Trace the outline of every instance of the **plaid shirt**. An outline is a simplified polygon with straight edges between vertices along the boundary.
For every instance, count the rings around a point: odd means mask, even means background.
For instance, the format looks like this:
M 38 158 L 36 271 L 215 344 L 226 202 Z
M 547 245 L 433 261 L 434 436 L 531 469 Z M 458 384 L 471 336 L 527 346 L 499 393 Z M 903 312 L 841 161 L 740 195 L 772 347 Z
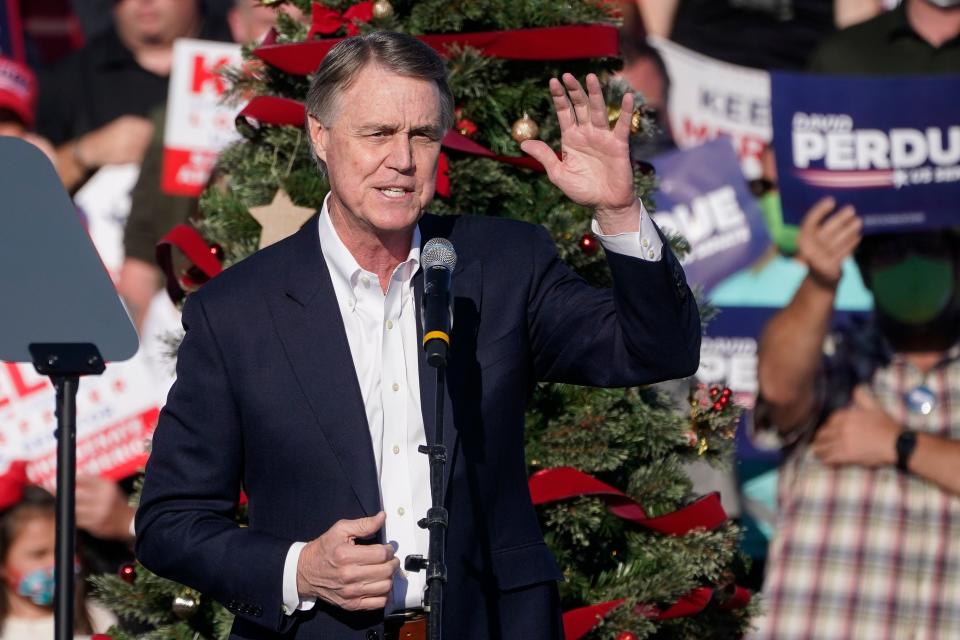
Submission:
M 820 379 L 820 417 L 794 434 L 780 478 L 780 512 L 777 533 L 770 546 L 764 591 L 765 615 L 758 622 L 754 639 L 911 639 L 960 638 L 960 499 L 923 479 L 899 472 L 894 466 L 873 469 L 857 466 L 828 467 L 819 462 L 808 447 L 816 428 L 832 410 L 847 405 L 856 385 L 865 385 L 883 407 L 897 422 L 917 431 L 960 440 L 960 345 L 956 346 L 925 376 L 898 354 L 892 353 L 874 328 L 861 326 L 834 339 Z M 928 415 L 909 408 L 905 395 L 922 385 L 936 398 Z

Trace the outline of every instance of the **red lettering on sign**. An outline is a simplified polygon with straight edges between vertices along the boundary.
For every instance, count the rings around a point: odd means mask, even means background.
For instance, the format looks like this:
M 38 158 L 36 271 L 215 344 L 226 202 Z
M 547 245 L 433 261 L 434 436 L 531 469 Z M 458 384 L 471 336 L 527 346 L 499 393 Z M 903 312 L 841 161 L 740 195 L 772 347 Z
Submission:
M 17 365 L 13 363 L 4 363 L 13 387 L 15 393 L 20 399 L 45 389 L 48 383 L 46 379 L 42 379 L 34 383 L 29 384 L 25 381 L 21 371 Z
M 208 84 L 213 83 L 213 88 L 217 95 L 223 94 L 226 88 L 223 77 L 218 72 L 229 63 L 229 57 L 222 57 L 214 62 L 212 65 L 207 65 L 204 56 L 200 55 L 195 55 L 193 62 L 193 70 L 191 91 L 194 93 L 202 93 L 206 88 Z

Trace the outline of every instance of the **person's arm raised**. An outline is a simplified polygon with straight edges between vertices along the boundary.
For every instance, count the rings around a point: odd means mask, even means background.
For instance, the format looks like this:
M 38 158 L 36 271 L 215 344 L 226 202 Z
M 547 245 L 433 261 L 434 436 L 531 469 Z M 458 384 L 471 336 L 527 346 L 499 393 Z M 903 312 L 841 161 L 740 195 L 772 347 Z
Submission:
M 758 366 L 758 380 L 760 393 L 770 408 L 772 421 L 784 433 L 807 421 L 815 407 L 815 380 L 820 363 L 823 343 L 828 330 L 843 263 L 854 251 L 861 239 L 862 222 L 850 205 L 842 207 L 833 214 L 836 203 L 832 198 L 824 198 L 814 205 L 804 218 L 798 239 L 798 258 L 808 266 L 808 273 L 791 302 L 768 323 L 760 339 Z

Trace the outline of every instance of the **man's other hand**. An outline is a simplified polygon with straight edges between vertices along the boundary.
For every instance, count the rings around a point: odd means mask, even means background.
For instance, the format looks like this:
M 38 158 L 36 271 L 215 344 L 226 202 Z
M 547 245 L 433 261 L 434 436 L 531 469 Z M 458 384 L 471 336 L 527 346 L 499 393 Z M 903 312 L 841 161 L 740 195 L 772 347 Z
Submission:
M 134 517 L 135 509 L 130 505 L 127 497 L 116 483 L 98 476 L 78 476 L 76 482 L 76 526 L 101 539 L 131 541 L 130 525 Z
M 858 387 L 849 406 L 833 412 L 817 433 L 812 444 L 813 453 L 826 465 L 841 465 L 848 464 L 875 467 L 894 464 L 896 460 L 896 440 L 901 429 L 889 414 L 884 411 L 869 392 L 862 387 Z
M 305 546 L 300 555 L 297 571 L 297 587 L 301 597 L 316 597 L 346 610 L 375 610 L 385 608 L 392 583 L 392 577 L 401 564 L 392 546 L 383 544 L 360 545 L 355 540 L 370 537 L 382 528 L 385 522 L 385 512 L 380 512 L 374 516 L 351 520 L 340 520 L 322 535 Z
M 93 169 L 108 165 L 135 163 L 141 162 L 153 133 L 153 124 L 143 117 L 124 115 L 97 129 L 86 134 L 76 141 L 75 159 L 87 169 Z
M 862 222 L 851 205 L 844 206 L 831 216 L 837 204 L 833 198 L 827 197 L 817 202 L 808 212 L 802 221 L 797 242 L 797 258 L 808 266 L 810 274 L 817 283 L 826 287 L 835 288 L 841 278 L 843 262 L 854 252 L 862 237 Z

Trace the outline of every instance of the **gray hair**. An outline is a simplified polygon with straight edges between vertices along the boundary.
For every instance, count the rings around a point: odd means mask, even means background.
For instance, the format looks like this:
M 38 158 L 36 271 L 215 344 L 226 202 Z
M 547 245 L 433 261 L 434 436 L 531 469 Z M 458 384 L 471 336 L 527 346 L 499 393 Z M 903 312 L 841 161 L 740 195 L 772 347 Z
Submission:
M 375 63 L 387 70 L 402 76 L 435 82 L 440 94 L 441 125 L 445 131 L 451 128 L 454 122 L 454 100 L 447 81 L 447 70 L 443 60 L 434 50 L 413 36 L 402 33 L 381 31 L 344 39 L 329 50 L 312 79 L 305 103 L 306 113 L 328 127 L 335 115 L 340 95 L 347 90 L 359 74 L 368 64 Z M 318 157 L 311 142 L 310 152 L 322 173 L 326 173 L 325 163 Z M 309 122 L 307 122 L 308 134 L 309 141 Z

